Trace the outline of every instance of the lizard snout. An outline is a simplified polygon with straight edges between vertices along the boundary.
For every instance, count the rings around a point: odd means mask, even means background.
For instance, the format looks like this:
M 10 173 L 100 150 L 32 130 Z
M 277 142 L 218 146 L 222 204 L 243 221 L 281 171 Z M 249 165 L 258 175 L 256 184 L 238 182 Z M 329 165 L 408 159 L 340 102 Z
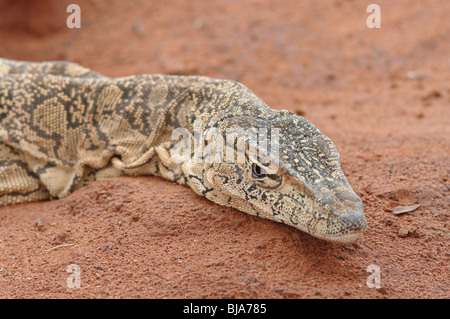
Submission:
M 328 193 L 329 196 L 321 196 L 317 202 L 317 208 L 314 212 L 316 222 L 313 228 L 312 232 L 315 236 L 329 241 L 343 243 L 348 243 L 356 241 L 368 228 L 362 205 L 362 200 L 353 191 L 348 189 L 342 190 L 334 190 L 333 194 Z

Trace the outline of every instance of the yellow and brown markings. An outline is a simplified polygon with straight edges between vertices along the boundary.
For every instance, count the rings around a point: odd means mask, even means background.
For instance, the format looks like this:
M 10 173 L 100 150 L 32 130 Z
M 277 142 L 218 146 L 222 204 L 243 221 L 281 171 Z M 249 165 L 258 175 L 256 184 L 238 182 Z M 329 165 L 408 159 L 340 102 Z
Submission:
M 288 111 L 278 111 L 271 109 L 245 86 L 234 81 L 195 76 L 140 75 L 121 78 L 109 78 L 73 63 L 65 62 L 31 63 L 0 59 L 0 205 L 63 197 L 77 189 L 97 179 L 125 175 L 155 175 L 189 186 L 197 193 L 221 205 L 233 207 L 247 213 L 287 224 L 324 239 L 340 242 L 355 241 L 367 228 L 360 199 L 352 190 L 341 170 L 337 150 L 329 138 L 325 136 L 309 121 Z M 248 155 L 251 140 L 244 136 L 244 160 L 240 162 L 215 162 L 188 160 L 177 164 L 169 154 L 177 142 L 171 139 L 172 132 L 179 127 L 193 132 L 195 121 L 200 121 L 205 131 L 214 127 L 225 136 L 229 127 L 255 128 L 257 132 L 279 129 L 279 150 L 277 171 L 269 172 L 263 161 L 259 162 Z M 192 146 L 196 142 L 192 134 Z

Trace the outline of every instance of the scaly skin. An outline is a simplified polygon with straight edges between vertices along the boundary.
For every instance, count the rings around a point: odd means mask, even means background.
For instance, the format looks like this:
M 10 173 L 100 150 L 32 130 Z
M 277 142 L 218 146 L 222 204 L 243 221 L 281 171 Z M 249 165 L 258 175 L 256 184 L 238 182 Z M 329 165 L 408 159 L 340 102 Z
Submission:
M 120 176 L 154 175 L 189 186 L 197 193 L 220 205 L 230 206 L 249 214 L 291 225 L 316 237 L 335 242 L 354 242 L 367 228 L 361 200 L 353 191 L 340 168 L 339 156 L 334 144 L 307 120 L 288 111 L 272 110 L 246 87 L 234 81 L 195 76 L 143 75 L 112 79 L 72 63 L 62 62 L 31 63 L 0 59 L 0 205 L 64 197 L 79 188 L 101 178 Z M 261 162 L 263 158 L 249 158 L 249 138 L 244 136 L 244 162 L 223 162 L 196 161 L 193 149 L 191 158 L 180 163 L 173 160 L 171 153 L 178 141 L 171 138 L 176 127 L 194 131 L 194 124 L 200 122 L 207 129 L 215 128 L 225 136 L 227 128 L 238 127 L 258 131 L 279 129 L 279 161 L 275 171 L 271 171 Z M 195 133 L 190 139 L 194 146 Z

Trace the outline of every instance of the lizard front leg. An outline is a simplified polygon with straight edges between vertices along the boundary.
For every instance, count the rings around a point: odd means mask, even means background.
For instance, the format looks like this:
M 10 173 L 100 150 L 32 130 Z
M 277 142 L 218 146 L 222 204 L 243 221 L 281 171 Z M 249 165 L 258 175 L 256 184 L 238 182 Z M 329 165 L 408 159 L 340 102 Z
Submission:
M 0 205 L 5 205 L 26 202 L 49 199 L 49 193 L 36 175 L 31 172 L 28 168 L 27 161 L 24 154 L 20 151 L 13 149 L 5 144 L 0 142 Z

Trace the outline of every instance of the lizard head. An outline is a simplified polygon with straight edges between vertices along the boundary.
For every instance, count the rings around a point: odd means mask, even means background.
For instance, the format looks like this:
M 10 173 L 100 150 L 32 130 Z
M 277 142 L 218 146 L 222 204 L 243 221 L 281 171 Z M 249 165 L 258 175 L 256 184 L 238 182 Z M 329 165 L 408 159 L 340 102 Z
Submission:
M 191 187 L 209 199 L 224 206 L 230 206 L 250 214 L 287 224 L 319 238 L 334 242 L 346 243 L 353 242 L 362 235 L 367 228 L 367 223 L 363 212 L 361 199 L 353 190 L 341 170 L 338 151 L 330 139 L 324 135 L 309 121 L 288 111 L 278 111 L 276 116 L 264 120 L 249 116 L 232 117 L 223 121 L 218 128 L 223 135 L 234 131 L 235 137 L 241 137 L 245 142 L 239 146 L 238 139 L 231 138 L 233 142 L 225 145 L 224 155 L 231 146 L 237 155 L 231 162 L 228 157 L 216 163 L 210 161 L 197 167 L 194 175 L 203 177 L 191 181 Z M 269 152 L 267 147 L 263 152 L 257 147 L 257 156 L 252 155 L 252 143 L 255 144 L 255 139 L 248 136 L 250 127 L 252 132 L 268 134 L 269 145 L 278 147 L 278 152 Z M 237 128 L 243 129 L 244 133 L 234 130 Z M 244 154 L 239 162 L 239 152 Z M 273 141 L 277 134 L 279 140 Z

